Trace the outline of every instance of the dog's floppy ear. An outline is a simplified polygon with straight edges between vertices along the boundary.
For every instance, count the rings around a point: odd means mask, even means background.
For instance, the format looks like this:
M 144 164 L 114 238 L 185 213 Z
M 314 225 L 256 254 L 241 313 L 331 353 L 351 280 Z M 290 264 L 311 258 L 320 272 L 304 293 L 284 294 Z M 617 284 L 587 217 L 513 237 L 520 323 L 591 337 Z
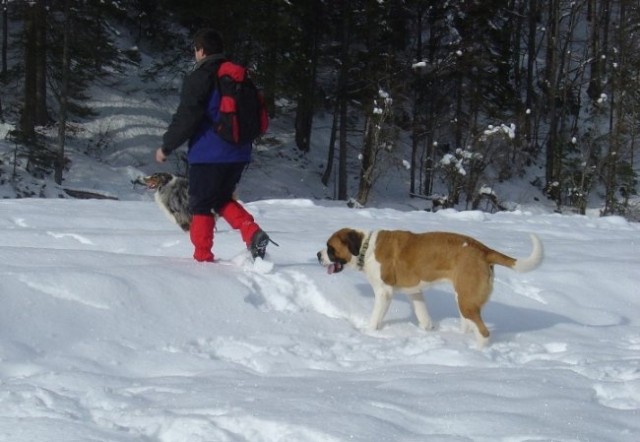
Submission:
M 363 238 L 363 234 L 354 230 L 350 230 L 346 236 L 346 244 L 350 252 L 354 256 L 358 256 L 360 252 L 361 247 Z

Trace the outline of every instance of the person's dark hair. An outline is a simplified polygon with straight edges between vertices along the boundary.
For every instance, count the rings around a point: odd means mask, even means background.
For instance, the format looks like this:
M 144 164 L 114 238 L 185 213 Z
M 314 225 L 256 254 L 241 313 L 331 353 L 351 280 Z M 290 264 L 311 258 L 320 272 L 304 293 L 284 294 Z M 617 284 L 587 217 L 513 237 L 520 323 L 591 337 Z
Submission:
M 223 53 L 224 49 L 223 41 L 221 36 L 218 32 L 214 30 L 209 28 L 205 28 L 198 31 L 194 36 L 194 45 L 196 49 L 203 49 L 205 55 L 209 55 Z

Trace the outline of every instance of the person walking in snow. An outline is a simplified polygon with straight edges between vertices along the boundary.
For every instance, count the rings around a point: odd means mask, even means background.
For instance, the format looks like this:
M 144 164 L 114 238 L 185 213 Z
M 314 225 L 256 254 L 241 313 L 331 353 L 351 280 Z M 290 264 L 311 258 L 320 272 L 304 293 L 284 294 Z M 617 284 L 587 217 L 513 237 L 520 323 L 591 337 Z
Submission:
M 254 220 L 253 216 L 233 197 L 233 193 L 251 159 L 252 142 L 236 145 L 223 140 L 214 130 L 213 122 L 219 106 L 212 97 L 216 88 L 216 73 L 219 66 L 225 59 L 223 41 L 219 33 L 212 29 L 202 29 L 194 35 L 195 68 L 183 79 L 180 102 L 162 139 L 162 146 L 156 150 L 155 158 L 157 162 L 163 163 L 170 154 L 188 140 L 189 186 L 189 206 L 192 216 L 190 228 L 190 239 L 195 249 L 193 256 L 198 262 L 214 262 L 214 255 L 212 251 L 215 222 L 214 212 L 226 220 L 232 228 L 239 231 L 253 258 L 264 258 L 269 237 Z

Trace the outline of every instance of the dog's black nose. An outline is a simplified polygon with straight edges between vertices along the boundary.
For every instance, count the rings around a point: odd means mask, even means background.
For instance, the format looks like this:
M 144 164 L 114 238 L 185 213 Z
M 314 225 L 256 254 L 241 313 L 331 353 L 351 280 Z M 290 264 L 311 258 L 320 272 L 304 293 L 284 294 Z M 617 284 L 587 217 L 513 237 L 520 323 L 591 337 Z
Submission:
M 317 255 L 318 262 L 322 263 L 320 262 L 322 262 L 321 253 L 322 252 L 318 252 Z

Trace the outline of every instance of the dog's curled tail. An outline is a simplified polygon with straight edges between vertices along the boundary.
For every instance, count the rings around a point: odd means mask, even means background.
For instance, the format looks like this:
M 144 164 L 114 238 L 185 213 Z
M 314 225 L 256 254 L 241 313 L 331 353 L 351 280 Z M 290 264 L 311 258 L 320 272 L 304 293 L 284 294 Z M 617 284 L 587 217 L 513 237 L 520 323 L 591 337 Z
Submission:
M 524 258 L 517 259 L 515 263 L 511 268 L 517 272 L 523 273 L 530 271 L 536 268 L 541 263 L 544 254 L 542 242 L 540 240 L 535 234 L 530 234 L 533 246 L 533 249 L 531 253 L 528 257 Z

